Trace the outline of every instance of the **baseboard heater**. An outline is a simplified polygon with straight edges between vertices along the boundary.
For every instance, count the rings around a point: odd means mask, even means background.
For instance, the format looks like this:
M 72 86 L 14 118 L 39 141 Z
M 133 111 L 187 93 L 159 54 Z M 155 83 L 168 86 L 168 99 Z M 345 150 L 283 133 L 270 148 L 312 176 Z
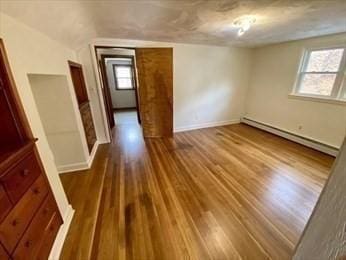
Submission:
M 272 126 L 267 124 L 262 123 L 249 118 L 243 117 L 241 120 L 241 122 L 246 124 L 263 130 L 287 139 L 303 145 L 314 149 L 333 156 L 335 157 L 338 154 L 339 150 L 338 148 L 322 143 L 315 140 L 304 137 Z

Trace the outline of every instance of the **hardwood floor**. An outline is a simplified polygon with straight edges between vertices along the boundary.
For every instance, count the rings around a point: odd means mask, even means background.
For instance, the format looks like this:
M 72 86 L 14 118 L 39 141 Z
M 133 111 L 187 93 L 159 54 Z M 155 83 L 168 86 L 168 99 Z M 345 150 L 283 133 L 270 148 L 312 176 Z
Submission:
M 289 259 L 310 215 L 328 175 L 334 158 L 292 142 L 246 125 L 240 124 L 192 131 L 175 134 L 173 139 L 151 139 L 143 140 L 140 129 L 135 123 L 116 127 L 112 144 L 100 146 L 92 169 L 86 172 L 62 175 L 63 184 L 76 213 L 63 250 L 62 259 L 249 259 Z

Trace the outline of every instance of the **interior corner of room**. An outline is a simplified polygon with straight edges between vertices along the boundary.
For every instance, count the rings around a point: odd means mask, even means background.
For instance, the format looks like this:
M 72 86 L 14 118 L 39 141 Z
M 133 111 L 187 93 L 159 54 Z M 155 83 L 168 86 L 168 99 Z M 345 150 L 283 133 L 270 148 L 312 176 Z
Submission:
M 273 0 L 267 3 L 238 1 L 228 3 L 220 1 L 191 2 L 139 1 L 97 3 L 72 1 L 65 2 L 49 1 L 24 2 L 15 0 L 0 2 L 0 259 L 214 259 L 342 259 L 345 255 L 345 211 L 346 63 L 346 4 L 342 1 L 285 3 Z

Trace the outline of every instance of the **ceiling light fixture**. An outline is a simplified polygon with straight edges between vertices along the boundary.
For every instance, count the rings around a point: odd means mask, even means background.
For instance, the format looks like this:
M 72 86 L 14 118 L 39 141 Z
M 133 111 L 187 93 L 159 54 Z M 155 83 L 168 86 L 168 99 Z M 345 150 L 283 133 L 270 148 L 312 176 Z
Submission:
M 239 35 L 237 36 L 242 36 L 245 32 L 246 31 L 242 28 L 239 29 L 237 34 Z
M 249 30 L 252 25 L 256 22 L 256 19 L 252 16 L 244 16 L 237 18 L 233 23 L 234 26 L 240 29 L 238 31 L 238 36 L 242 36 L 245 32 Z

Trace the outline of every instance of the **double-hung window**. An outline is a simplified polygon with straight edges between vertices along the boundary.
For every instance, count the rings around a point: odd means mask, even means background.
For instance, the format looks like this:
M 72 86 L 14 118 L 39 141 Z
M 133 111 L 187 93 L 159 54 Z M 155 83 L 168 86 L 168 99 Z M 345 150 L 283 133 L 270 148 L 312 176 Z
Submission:
M 130 90 L 134 89 L 134 84 L 132 66 L 128 65 L 113 65 L 113 71 L 117 90 Z
M 305 51 L 303 59 L 294 89 L 293 95 L 303 96 L 336 100 L 346 100 L 346 84 L 345 80 L 346 58 L 346 47 L 336 47 L 334 48 L 313 49 Z

